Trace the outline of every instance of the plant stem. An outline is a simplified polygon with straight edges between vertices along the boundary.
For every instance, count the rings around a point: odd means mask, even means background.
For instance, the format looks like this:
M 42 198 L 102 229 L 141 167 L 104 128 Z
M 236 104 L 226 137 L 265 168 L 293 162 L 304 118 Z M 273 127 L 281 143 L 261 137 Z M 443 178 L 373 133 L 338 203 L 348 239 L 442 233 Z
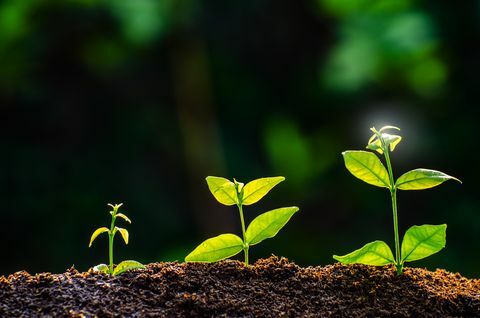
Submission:
M 245 266 L 248 266 L 249 264 L 249 259 L 248 255 L 249 247 L 247 243 L 246 242 L 245 229 L 245 225 L 243 213 L 243 207 L 241 203 L 237 205 L 239 209 L 239 212 L 241 221 L 243 240 L 244 246 L 243 248 L 245 256 Z
M 394 179 L 393 172 L 389 155 L 389 150 L 383 139 L 379 136 L 380 140 L 381 140 L 388 171 L 389 175 L 390 185 L 390 189 L 392 203 L 393 221 L 394 232 L 395 248 L 395 264 L 397 271 L 397 275 L 401 275 L 402 271 L 401 257 L 398 226 L 398 219 L 397 206 L 396 191 Z
M 402 268 L 400 250 L 399 241 L 398 220 L 397 208 L 396 189 L 395 189 L 391 191 L 392 204 L 393 218 L 394 229 L 395 243 L 395 249 L 396 265 L 397 273 L 399 276 L 402 272 Z
M 109 235 L 109 274 L 112 275 L 113 273 L 113 264 L 114 266 L 113 257 L 113 245 L 115 232 L 114 231 L 114 226 L 116 217 L 114 213 L 112 216 L 112 218 L 110 230 L 108 233 Z

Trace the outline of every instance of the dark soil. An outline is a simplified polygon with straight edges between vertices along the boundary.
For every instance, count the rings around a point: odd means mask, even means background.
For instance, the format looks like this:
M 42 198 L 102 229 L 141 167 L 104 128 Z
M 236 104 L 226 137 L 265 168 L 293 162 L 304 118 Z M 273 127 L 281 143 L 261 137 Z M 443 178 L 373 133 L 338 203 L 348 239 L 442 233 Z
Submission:
M 470 279 L 442 270 L 431 271 L 408 267 L 403 275 L 397 277 L 392 267 L 381 268 L 359 265 L 348 266 L 337 264 L 320 267 L 302 268 L 284 258 L 272 257 L 258 261 L 247 269 L 238 261 L 224 261 L 216 264 L 182 263 L 151 263 L 146 270 L 128 272 L 116 277 L 90 272 L 81 273 L 72 268 L 63 274 L 44 273 L 33 276 L 25 272 L 18 272 L 7 277 L 0 277 L 0 317 L 164 317 L 215 317 L 219 316 L 236 317 L 321 317 L 325 316 L 342 317 L 383 317 L 387 316 L 404 317 L 480 317 L 480 280 Z

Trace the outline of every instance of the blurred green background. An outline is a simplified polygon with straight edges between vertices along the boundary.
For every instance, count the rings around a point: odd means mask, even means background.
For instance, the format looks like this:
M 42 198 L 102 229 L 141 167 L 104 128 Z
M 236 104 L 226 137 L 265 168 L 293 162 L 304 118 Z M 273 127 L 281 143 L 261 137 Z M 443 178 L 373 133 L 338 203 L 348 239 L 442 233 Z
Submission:
M 106 203 L 124 203 L 124 212 L 132 219 L 130 244 L 125 247 L 117 237 L 116 260 L 135 259 L 144 262 L 180 260 L 202 240 L 225 232 L 241 233 L 236 209 L 219 205 L 211 196 L 203 178 L 208 175 L 224 176 L 246 182 L 257 177 L 283 175 L 287 179 L 259 204 L 245 208 L 247 221 L 267 209 L 298 204 L 302 209 L 276 237 L 250 249 L 253 260 L 273 254 L 285 256 L 302 265 L 332 264 L 331 254 L 344 254 L 375 239 L 385 240 L 393 247 L 392 221 L 388 191 L 365 184 L 347 173 L 340 154 L 343 150 L 364 148 L 370 135 L 369 127 L 390 124 L 401 127 L 404 139 L 392 155 L 396 175 L 417 167 L 438 169 L 464 180 L 463 186 L 452 182 L 428 191 L 400 192 L 399 197 L 399 220 L 402 233 L 411 225 L 448 223 L 447 246 L 441 253 L 411 265 L 444 268 L 478 278 L 480 266 L 480 203 L 478 199 L 478 121 L 480 57 L 480 1 L 455 2 L 399 0 L 206 1 L 184 0 L 37 1 L 5 0 L 0 2 L 0 246 L 1 250 L 0 275 L 20 270 L 62 272 L 73 264 L 81 271 L 107 260 L 107 238 L 99 238 L 90 250 L 87 243 L 93 230 L 110 222 Z

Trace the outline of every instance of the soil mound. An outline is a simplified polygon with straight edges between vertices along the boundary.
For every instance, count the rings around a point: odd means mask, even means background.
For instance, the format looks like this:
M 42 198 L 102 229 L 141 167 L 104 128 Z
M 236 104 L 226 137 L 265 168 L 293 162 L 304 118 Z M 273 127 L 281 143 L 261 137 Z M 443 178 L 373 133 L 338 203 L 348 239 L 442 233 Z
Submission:
M 114 277 L 91 272 L 78 272 L 73 268 L 62 274 L 41 273 L 33 276 L 25 272 L 18 272 L 7 277 L 0 277 L 0 317 L 185 317 L 385 317 L 389 316 L 402 317 L 480 317 L 480 281 L 442 270 L 431 271 L 415 268 L 406 268 L 403 275 L 397 277 L 393 267 L 373 267 L 361 265 L 346 265 L 337 264 L 320 267 L 302 268 L 284 258 L 274 256 L 258 261 L 246 269 L 241 262 L 228 260 L 213 264 L 189 263 L 155 263 L 148 265 L 146 270 L 133 271 Z

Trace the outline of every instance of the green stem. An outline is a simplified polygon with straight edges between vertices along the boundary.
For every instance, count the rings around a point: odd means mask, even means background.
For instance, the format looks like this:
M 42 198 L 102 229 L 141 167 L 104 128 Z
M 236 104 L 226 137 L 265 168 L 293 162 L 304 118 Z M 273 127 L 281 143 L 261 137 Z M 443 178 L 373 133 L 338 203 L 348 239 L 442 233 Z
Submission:
M 389 150 L 383 139 L 379 135 L 382 145 L 389 175 L 390 185 L 390 189 L 392 205 L 393 219 L 394 234 L 395 246 L 395 265 L 397 270 L 397 274 L 400 275 L 402 272 L 400 245 L 398 226 L 397 200 L 396 197 L 396 189 L 394 180 L 393 171 L 389 155 Z
M 113 274 L 113 267 L 114 263 L 113 258 L 113 245 L 115 232 L 114 231 L 114 227 L 116 216 L 112 214 L 112 218 L 110 230 L 108 233 L 109 235 L 109 273 L 112 274 Z
M 243 207 L 241 203 L 237 205 L 239 209 L 239 212 L 241 221 L 243 240 L 244 246 L 243 248 L 245 256 L 245 266 L 248 266 L 249 264 L 249 257 L 248 255 L 249 247 L 246 241 L 245 229 L 245 225 L 243 213 Z
M 399 276 L 402 272 L 402 269 L 400 249 L 399 233 L 398 228 L 398 223 L 397 204 L 396 193 L 396 189 L 394 189 L 391 193 L 392 202 L 393 218 L 394 229 L 395 243 L 395 247 L 396 265 L 397 273 Z

